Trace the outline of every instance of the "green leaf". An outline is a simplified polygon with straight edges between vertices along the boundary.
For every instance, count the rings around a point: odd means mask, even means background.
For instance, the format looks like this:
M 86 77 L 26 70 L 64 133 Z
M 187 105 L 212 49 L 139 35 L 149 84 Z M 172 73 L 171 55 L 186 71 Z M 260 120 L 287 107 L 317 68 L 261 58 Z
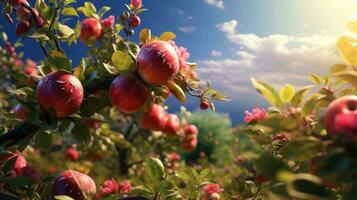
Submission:
M 58 23 L 58 28 L 59 32 L 64 36 L 61 37 L 66 38 L 67 38 L 76 33 L 75 32 L 73 29 L 66 25 L 64 25 L 60 23 Z
M 89 144 L 91 141 L 91 136 L 89 128 L 85 125 L 80 123 L 78 123 L 73 127 L 72 132 L 73 136 L 79 141 L 85 144 Z
M 62 15 L 67 16 L 78 16 L 78 14 L 76 10 L 77 9 L 75 9 L 72 7 L 67 7 L 62 10 Z
M 296 92 L 291 101 L 291 105 L 295 107 L 298 107 L 301 103 L 309 91 L 312 87 L 313 86 L 307 86 L 303 88 Z
M 312 95 L 308 100 L 307 100 L 302 109 L 302 112 L 305 116 L 308 115 L 312 114 L 316 105 L 317 105 L 318 101 L 326 97 L 324 96 L 326 95 L 317 94 Z
M 33 96 L 34 98 L 35 92 L 32 88 L 28 87 L 24 87 L 22 88 L 21 88 L 13 90 L 9 89 L 8 91 L 11 93 L 16 95 L 20 97 L 31 96 Z
M 41 148 L 48 149 L 51 147 L 52 143 L 52 135 L 44 131 L 42 131 L 38 132 L 35 136 L 35 144 L 36 146 Z
M 56 51 L 52 51 L 51 54 L 48 58 L 49 63 L 54 66 L 59 70 L 63 70 L 69 72 L 71 72 L 72 68 L 71 67 L 71 63 L 72 63 L 70 59 L 63 53 L 55 50 Z
M 159 159 L 155 158 L 151 158 L 149 161 L 148 159 L 147 168 L 148 175 L 152 180 L 153 181 L 157 183 L 163 178 L 164 174 L 164 166 L 162 162 Z
M 262 94 L 270 104 L 278 108 L 282 108 L 283 106 L 283 104 L 280 99 L 278 94 L 272 87 L 265 83 L 257 80 L 253 78 L 251 78 L 252 83 L 255 88 L 256 88 L 258 92 Z
M 294 86 L 290 85 L 291 84 L 286 84 L 285 86 L 281 88 L 279 95 L 280 98 L 283 103 L 289 103 L 292 99 L 295 93 L 295 89 Z
M 309 77 L 310 80 L 313 81 L 316 85 L 320 85 L 321 84 L 321 80 L 319 76 L 318 78 L 318 76 L 314 74 L 310 74 Z
M 36 32 L 34 33 L 32 34 L 34 35 L 30 35 L 27 37 L 38 39 L 36 40 L 43 41 L 48 41 L 49 39 L 49 37 L 45 34 Z
M 68 196 L 64 195 L 58 195 L 53 197 L 57 200 L 74 200 L 74 199 Z
M 350 83 L 355 87 L 357 87 L 357 72 L 352 70 L 350 71 L 344 71 L 333 74 L 338 78 L 340 78 Z
M 322 149 L 323 147 L 320 141 L 315 138 L 311 137 L 297 137 L 299 138 L 295 138 L 281 148 L 281 154 L 284 158 L 295 161 L 306 161 L 311 159 L 317 155 Z
M 107 6 L 104 6 L 99 10 L 98 15 L 102 18 L 111 8 Z
M 317 177 L 310 174 L 298 174 L 294 176 L 293 180 L 288 183 L 287 186 L 287 190 L 290 195 L 297 198 L 302 199 L 316 200 L 325 199 L 331 197 L 332 197 L 332 192 L 323 186 L 322 181 L 321 179 Z
M 146 44 L 147 42 L 151 40 L 151 30 L 146 28 L 142 29 L 139 35 L 139 38 L 142 44 Z
M 287 117 L 279 114 L 271 114 L 264 120 L 260 122 L 259 121 L 259 125 L 267 126 L 273 129 L 273 130 L 284 131 L 290 131 L 295 129 L 299 127 L 299 124 L 297 120 L 292 118 Z
M 149 190 L 149 189 L 142 186 L 135 186 L 137 187 L 133 187 L 130 193 L 130 195 L 148 196 L 150 196 L 152 193 L 153 192 Z
M 266 152 L 267 153 L 263 153 L 255 162 L 256 165 L 259 172 L 268 177 L 268 178 L 273 180 L 276 179 L 277 174 L 282 171 L 291 171 L 289 167 L 281 160 L 277 158 L 272 156 L 270 153 Z
M 340 149 L 336 149 L 328 154 L 322 158 L 322 160 L 318 162 L 317 170 L 319 175 L 326 178 L 327 177 L 336 176 L 344 172 L 348 169 L 350 162 L 350 160 L 348 156 L 344 151 Z
M 120 73 L 117 69 L 117 68 L 109 64 L 105 63 L 103 63 L 104 68 L 111 74 L 119 74 Z
M 96 9 L 95 5 L 93 3 L 89 2 L 85 2 L 84 5 L 84 7 L 95 13 L 96 13 L 97 10 Z
M 133 62 L 129 55 L 126 53 L 122 51 L 117 51 L 113 53 L 112 58 L 113 65 L 117 68 L 116 69 L 122 72 L 122 71 L 126 71 L 130 70 L 133 63 Z
M 17 177 L 13 177 L 9 178 L 11 177 L 5 179 L 5 183 L 13 189 L 17 189 L 29 184 L 29 181 L 27 177 L 21 176 L 15 176 Z

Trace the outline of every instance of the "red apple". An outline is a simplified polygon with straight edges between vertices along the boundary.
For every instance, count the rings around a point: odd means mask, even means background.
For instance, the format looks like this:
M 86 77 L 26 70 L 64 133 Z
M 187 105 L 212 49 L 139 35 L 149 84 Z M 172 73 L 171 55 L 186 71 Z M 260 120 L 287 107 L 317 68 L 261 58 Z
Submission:
M 29 16 L 31 13 L 28 9 L 22 6 L 18 7 L 16 10 L 16 14 L 19 20 L 28 20 L 29 18 Z
M 13 169 L 16 174 L 17 175 L 21 175 L 22 170 L 27 166 L 27 162 L 25 158 L 21 155 L 17 153 L 15 153 L 3 159 L 3 161 L 7 161 L 15 157 L 17 157 L 15 163 L 13 167 Z
M 87 18 L 81 22 L 81 27 L 80 38 L 83 43 L 87 44 L 93 42 L 94 42 L 99 39 L 102 33 L 102 28 L 101 24 L 99 20 L 95 18 Z
M 199 131 L 198 132 L 198 128 L 194 125 L 190 125 L 186 127 L 184 131 L 186 136 L 195 135 L 197 135 Z
M 328 134 L 333 135 L 340 135 L 340 134 L 344 135 L 357 136 L 357 96 L 350 95 L 339 98 L 335 100 L 330 104 L 326 110 L 324 118 L 324 125 Z
M 19 21 L 19 22 L 16 27 L 16 35 L 21 35 L 26 33 L 30 30 L 31 26 L 31 24 L 27 21 Z
M 155 103 L 152 107 L 141 116 L 141 124 L 142 128 L 151 130 L 155 130 L 158 131 L 163 129 L 166 124 L 166 112 L 162 105 L 156 104 Z
M 65 195 L 70 197 L 76 200 L 80 200 L 89 199 L 95 195 L 96 191 L 96 187 L 95 182 L 92 180 L 93 179 L 85 174 L 72 170 L 68 170 L 63 172 L 54 180 L 52 191 L 53 196 L 61 195 Z
M 69 73 L 61 71 L 57 71 L 49 74 L 41 79 L 37 87 L 37 99 L 42 108 L 54 116 L 59 118 L 67 116 L 77 112 L 80 107 L 83 100 L 84 91 L 81 83 L 76 77 Z
M 138 72 L 141 77 L 146 83 L 159 85 L 160 84 L 166 84 L 170 80 L 178 73 L 179 69 L 179 63 L 177 54 L 175 50 L 171 44 L 167 42 L 161 41 L 157 41 L 146 44 L 140 50 L 137 58 L 138 66 Z
M 180 130 L 180 126 L 181 126 L 179 117 L 177 115 L 173 114 L 168 114 L 166 118 L 166 123 L 162 131 L 169 135 L 177 135 L 179 130 Z
M 139 16 L 135 15 L 134 15 L 130 17 L 129 20 L 129 25 L 134 28 L 140 25 L 141 24 L 141 20 Z
M 80 155 L 78 151 L 73 147 L 68 147 L 65 152 L 65 154 L 66 158 L 67 158 L 73 161 L 77 161 L 79 159 Z
M 20 104 L 17 104 L 13 109 L 13 111 L 16 117 L 21 120 L 24 121 L 26 121 L 26 111 L 25 107 Z
M 27 0 L 9 0 L 10 3 L 16 5 L 20 5 L 22 3 L 28 4 Z
M 200 107 L 202 110 L 205 110 L 209 108 L 209 102 L 208 102 L 204 100 L 202 102 L 201 100 Z
M 187 140 L 184 141 L 182 145 L 182 148 L 187 151 L 191 151 L 195 148 L 196 148 L 198 141 L 197 137 L 192 137 L 194 138 L 191 138 Z
M 122 112 L 127 113 L 131 113 L 139 111 L 143 106 L 146 102 L 148 98 L 148 90 L 145 85 L 131 75 L 119 75 L 111 84 L 109 90 L 109 97 L 112 103 L 116 108 Z

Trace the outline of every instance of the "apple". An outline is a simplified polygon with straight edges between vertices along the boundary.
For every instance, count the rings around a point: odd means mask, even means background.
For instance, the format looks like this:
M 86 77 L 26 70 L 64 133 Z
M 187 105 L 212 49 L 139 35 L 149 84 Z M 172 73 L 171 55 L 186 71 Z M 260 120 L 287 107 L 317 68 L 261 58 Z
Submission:
M 171 44 L 167 42 L 163 41 L 154 41 L 143 46 L 140 50 L 137 58 L 138 66 L 138 72 L 141 77 L 146 83 L 155 85 L 166 84 L 170 80 L 178 73 L 179 69 L 179 63 L 177 54 L 175 50 Z
M 85 174 L 72 170 L 68 170 L 63 172 L 55 179 L 55 180 L 53 184 L 52 191 L 53 196 L 61 195 L 65 195 L 70 197 L 76 200 L 80 200 L 89 199 L 96 193 L 96 187 L 95 182 L 92 180 L 93 179 Z
M 79 159 L 80 155 L 78 151 L 73 147 L 69 147 L 65 150 L 65 154 L 66 158 L 67 158 L 73 161 L 77 161 Z
M 180 130 L 180 126 L 181 126 L 179 117 L 177 115 L 173 114 L 168 114 L 166 117 L 166 123 L 162 131 L 169 135 L 178 135 L 178 131 Z
M 32 13 L 26 8 L 22 6 L 18 7 L 16 10 L 16 14 L 19 20 L 25 20 L 29 19 L 28 16 L 29 15 Z
M 24 106 L 20 104 L 17 104 L 13 109 L 13 111 L 16 117 L 17 118 L 23 121 L 26 121 L 26 110 Z
M 141 20 L 139 16 L 135 15 L 134 15 L 130 17 L 129 20 L 129 25 L 134 28 L 140 25 L 141 24 Z
M 166 116 L 166 112 L 162 105 L 156 104 L 155 104 L 145 112 L 141 117 L 141 124 L 142 128 L 151 130 L 155 130 L 158 131 L 163 129 L 166 124 L 166 120 L 165 122 Z
M 3 161 L 7 161 L 13 158 L 17 157 L 13 167 L 13 169 L 16 175 L 21 175 L 23 169 L 27 166 L 27 162 L 25 158 L 21 154 L 15 153 L 11 154 L 13 155 L 7 157 L 3 159 Z
M 195 148 L 196 148 L 198 141 L 197 137 L 194 137 L 192 138 L 187 139 L 183 142 L 182 147 L 183 149 L 190 152 L 191 151 Z
M 38 102 L 43 109 L 48 112 L 55 117 L 61 118 L 72 114 L 76 113 L 79 109 L 83 100 L 84 91 L 81 83 L 76 77 L 69 73 L 62 71 L 57 71 L 49 74 L 43 78 L 42 78 L 37 86 L 37 98 Z
M 341 97 L 337 99 L 330 103 L 326 110 L 324 118 L 324 125 L 326 130 L 328 134 L 333 135 L 338 135 L 343 134 L 341 135 L 357 136 L 357 96 L 353 95 L 349 95 L 347 96 Z
M 184 131 L 186 136 L 195 135 L 197 135 L 199 131 L 198 132 L 198 128 L 194 125 L 190 125 L 186 127 Z
M 95 18 L 87 18 L 81 22 L 81 26 L 80 37 L 81 41 L 86 44 L 94 42 L 100 38 L 102 33 L 102 26 L 99 20 Z
M 200 108 L 203 110 L 205 110 L 209 108 L 209 102 L 205 100 L 202 100 L 200 103 Z
M 146 102 L 148 98 L 148 90 L 145 85 L 131 75 L 119 75 L 111 84 L 109 90 L 109 97 L 112 104 L 120 111 L 126 113 L 131 113 L 139 111 L 143 107 Z
M 16 35 L 21 35 L 26 33 L 30 30 L 31 26 L 30 22 L 26 21 L 22 21 L 24 20 L 20 21 L 19 21 L 16 27 L 16 31 L 15 29 Z
M 22 3 L 28 4 L 27 0 L 9 0 L 10 3 L 16 5 L 20 5 Z

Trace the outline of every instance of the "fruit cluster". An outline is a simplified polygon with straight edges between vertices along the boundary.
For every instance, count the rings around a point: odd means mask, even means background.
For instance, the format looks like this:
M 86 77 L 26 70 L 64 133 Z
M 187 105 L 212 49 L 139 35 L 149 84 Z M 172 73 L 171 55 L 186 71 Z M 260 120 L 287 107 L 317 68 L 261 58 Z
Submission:
M 165 133 L 168 136 L 172 137 L 179 136 L 182 143 L 182 148 L 187 151 L 192 151 L 196 147 L 198 140 L 197 141 L 198 130 L 195 125 L 190 125 L 186 123 L 181 123 L 180 117 L 175 114 L 168 114 L 165 110 L 163 106 L 158 104 L 154 104 L 145 112 L 141 116 L 140 123 L 141 121 L 141 127 L 148 130 L 161 131 Z

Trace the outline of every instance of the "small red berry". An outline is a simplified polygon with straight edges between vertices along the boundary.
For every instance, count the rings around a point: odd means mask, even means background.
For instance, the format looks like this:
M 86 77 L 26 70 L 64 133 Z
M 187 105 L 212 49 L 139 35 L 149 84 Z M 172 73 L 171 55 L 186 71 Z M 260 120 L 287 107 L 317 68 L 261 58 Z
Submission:
M 209 102 L 205 101 L 201 101 L 200 106 L 201 109 L 204 110 L 208 109 L 209 107 Z
M 65 154 L 66 158 L 67 158 L 73 161 L 77 161 L 79 159 L 80 155 L 78 151 L 73 147 L 68 147 L 65 152 Z
M 31 24 L 27 21 L 19 21 L 19 22 L 16 27 L 16 35 L 21 35 L 26 33 L 30 30 L 31 26 Z
M 133 17 L 132 15 L 129 19 L 129 25 L 134 28 L 139 26 L 141 24 L 141 20 L 139 16 L 135 15 Z
M 198 132 L 198 128 L 194 125 L 190 125 L 186 127 L 184 131 L 186 136 L 193 135 L 197 135 L 199 131 Z
M 179 117 L 177 115 L 173 114 L 168 114 L 167 117 L 166 125 L 164 127 L 162 131 L 169 135 L 177 135 L 179 130 L 180 130 L 180 126 L 181 126 Z
M 94 42 L 100 38 L 102 33 L 102 26 L 99 20 L 95 18 L 87 18 L 81 22 L 81 27 L 80 38 L 83 43 L 87 44 L 93 42 Z

